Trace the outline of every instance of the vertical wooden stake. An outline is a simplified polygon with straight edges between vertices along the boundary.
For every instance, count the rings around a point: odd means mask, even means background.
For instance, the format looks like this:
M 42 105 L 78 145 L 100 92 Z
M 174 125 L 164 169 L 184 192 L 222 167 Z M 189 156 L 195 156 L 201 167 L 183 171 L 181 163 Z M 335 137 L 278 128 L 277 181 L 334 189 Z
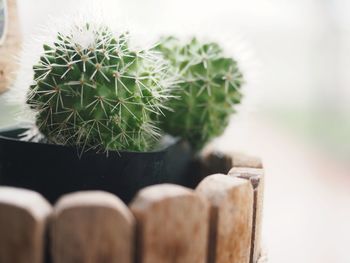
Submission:
M 203 150 L 200 157 L 201 169 L 201 173 L 203 178 L 208 175 L 216 173 L 221 173 L 225 174 L 233 167 L 232 158 L 230 154 L 224 153 L 220 151 L 215 150 L 214 148 L 209 146 Z
M 258 168 L 262 168 L 262 163 L 261 159 L 253 156 L 248 155 L 241 153 L 232 153 L 217 151 L 211 147 L 207 147 L 201 155 L 200 161 L 201 165 L 201 173 L 202 177 L 212 174 L 217 173 L 227 174 L 232 167 L 241 167 Z
M 51 207 L 47 201 L 42 196 L 35 192 L 27 190 L 9 187 L 0 187 L 0 262 L 7 263 L 42 263 L 44 259 L 45 232 L 47 219 L 51 211 Z
M 209 207 L 205 199 L 197 195 L 192 190 L 176 185 L 165 184 L 148 187 L 140 191 L 130 207 L 137 220 L 137 232 L 138 241 L 137 262 L 142 263 L 206 263 L 208 231 L 209 211 Z
M 133 263 L 134 233 L 134 219 L 131 213 L 123 202 L 115 196 L 108 193 L 96 191 L 88 191 L 69 194 L 61 198 L 56 205 L 53 216 L 51 228 L 52 248 L 52 257 L 54 263 Z
M 252 168 L 255 168 L 259 169 L 263 168 L 263 165 L 261 159 L 257 157 L 248 155 L 241 153 L 233 153 L 232 155 L 231 153 L 232 163 L 232 167 Z
M 220 174 L 216 174 L 207 177 L 197 186 L 196 191 L 201 195 L 205 196 L 209 201 L 211 205 L 210 239 L 209 254 L 209 263 L 224 263 L 228 262 L 241 263 L 248 263 L 250 258 L 250 252 L 252 224 L 253 202 L 253 190 L 250 183 L 245 180 L 237 178 L 232 178 L 226 175 Z
M 233 177 L 240 178 L 244 179 L 248 181 L 252 184 L 254 191 L 254 199 L 253 222 L 252 236 L 251 251 L 251 256 L 250 263 L 256 263 L 261 253 L 261 239 L 262 217 L 263 206 L 264 184 L 264 173 L 263 169 L 235 167 L 230 170 L 229 175 Z
M 15 58 L 20 49 L 21 41 L 19 22 L 17 11 L 17 5 L 16 0 L 2 0 L 7 2 L 7 21 L 5 21 L 7 27 L 6 34 L 3 38 L 3 43 L 0 43 L 0 94 L 4 91 L 9 87 L 12 82 L 14 78 L 14 72 L 18 66 Z

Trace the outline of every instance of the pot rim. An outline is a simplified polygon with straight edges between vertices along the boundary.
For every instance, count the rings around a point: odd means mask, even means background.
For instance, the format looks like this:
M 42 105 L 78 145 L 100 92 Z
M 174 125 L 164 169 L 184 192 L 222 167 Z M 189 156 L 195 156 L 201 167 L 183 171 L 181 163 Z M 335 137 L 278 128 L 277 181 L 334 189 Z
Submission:
M 73 146 L 54 144 L 39 142 L 26 141 L 16 138 L 9 136 L 3 134 L 13 131 L 21 131 L 21 133 L 29 129 L 28 127 L 16 124 L 18 125 L 14 125 L 0 128 L 0 141 L 9 141 L 13 142 L 26 144 L 39 145 L 53 147 L 58 147 L 64 149 L 70 149 L 79 152 L 79 149 Z M 142 151 L 131 151 L 123 150 L 119 151 L 113 150 L 108 150 L 108 154 L 127 154 L 127 153 L 144 155 L 145 154 L 165 153 L 169 148 L 183 141 L 181 138 L 168 135 L 164 135 L 168 138 L 166 143 L 164 143 L 160 147 L 150 151 L 140 152 Z M 106 152 L 99 152 L 92 150 L 87 150 L 89 151 L 83 152 L 83 154 L 87 153 L 106 154 Z

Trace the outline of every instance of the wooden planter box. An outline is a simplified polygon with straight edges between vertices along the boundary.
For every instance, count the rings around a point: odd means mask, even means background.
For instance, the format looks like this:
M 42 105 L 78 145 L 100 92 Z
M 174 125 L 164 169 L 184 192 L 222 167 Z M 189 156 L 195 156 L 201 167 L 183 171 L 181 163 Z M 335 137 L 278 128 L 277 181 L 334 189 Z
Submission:
M 6 187 L 0 187 L 0 262 L 23 263 L 39 263 L 43 262 L 66 263 L 129 263 L 133 262 L 154 263 L 204 263 L 208 262 L 253 263 L 266 262 L 266 258 L 261 249 L 261 222 L 264 178 L 262 165 L 259 160 L 238 155 L 228 156 L 210 153 L 202 158 L 200 168 L 203 178 L 194 189 L 168 184 L 152 186 L 142 189 L 128 206 L 117 197 L 109 193 L 98 191 L 77 192 L 63 196 L 53 207 L 37 193 L 29 190 Z M 213 169 L 222 174 L 212 174 Z

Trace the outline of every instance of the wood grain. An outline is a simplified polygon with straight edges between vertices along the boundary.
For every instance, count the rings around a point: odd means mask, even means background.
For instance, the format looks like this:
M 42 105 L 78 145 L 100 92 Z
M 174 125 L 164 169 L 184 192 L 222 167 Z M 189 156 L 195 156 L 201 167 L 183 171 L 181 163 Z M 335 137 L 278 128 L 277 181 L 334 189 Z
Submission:
M 137 220 L 137 262 L 141 263 L 205 263 L 207 259 L 207 243 L 209 224 L 209 207 L 207 201 L 198 195 L 196 195 L 194 191 L 177 185 L 165 184 L 147 187 L 139 192 L 130 207 Z
M 88 191 L 70 194 L 61 198 L 55 206 L 51 227 L 52 253 L 53 263 L 129 263 L 133 262 L 134 246 L 134 228 L 135 222 L 131 213 L 123 202 L 115 196 L 108 193 L 96 191 Z
M 220 173 L 227 174 L 228 171 L 233 167 L 232 158 L 229 154 L 218 151 L 211 147 L 207 147 L 201 154 L 200 158 L 201 170 L 202 177 L 212 174 Z
M 227 263 L 231 262 L 238 263 L 248 263 L 250 259 L 250 252 L 252 229 L 253 197 L 253 190 L 251 184 L 245 180 L 237 178 L 232 178 L 226 175 L 220 174 L 215 174 L 205 178 L 196 188 L 197 192 L 208 199 L 211 205 L 209 259 L 209 263 Z
M 208 147 L 201 154 L 200 159 L 201 173 L 202 177 L 209 175 L 218 173 L 227 174 L 232 167 L 240 167 L 259 168 L 263 168 L 262 162 L 260 158 L 250 155 L 238 152 L 223 152 L 212 147 Z
M 259 169 L 263 168 L 263 165 L 261 159 L 255 156 L 249 155 L 242 153 L 234 152 L 236 153 L 231 154 L 232 160 L 232 167 L 254 168 L 258 168 Z
M 41 263 L 44 259 L 44 250 L 45 234 L 47 219 L 51 211 L 51 207 L 47 201 L 42 196 L 35 192 L 27 190 L 9 187 L 0 187 L 0 263 Z
M 261 253 L 261 239 L 262 225 L 263 207 L 264 185 L 264 170 L 262 169 L 249 168 L 239 167 L 235 167 L 230 170 L 229 175 L 230 176 L 244 179 L 250 182 L 254 190 L 254 199 L 253 222 L 252 236 L 251 251 L 251 256 L 250 263 L 256 263 Z
M 17 11 L 17 5 L 16 0 L 5 0 L 8 4 L 8 28 L 6 38 L 4 43 L 0 47 L 0 93 L 6 90 L 11 84 L 15 76 L 15 71 L 18 66 L 15 57 L 17 56 L 21 46 L 21 36 Z

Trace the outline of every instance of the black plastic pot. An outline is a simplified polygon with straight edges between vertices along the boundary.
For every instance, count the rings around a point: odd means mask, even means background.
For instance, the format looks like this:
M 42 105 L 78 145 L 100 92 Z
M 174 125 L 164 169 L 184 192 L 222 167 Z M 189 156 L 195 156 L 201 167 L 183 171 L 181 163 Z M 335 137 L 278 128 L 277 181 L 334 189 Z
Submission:
M 66 193 L 83 190 L 104 190 L 115 194 L 127 203 L 131 200 L 138 190 L 149 185 L 164 183 L 173 183 L 187 186 L 192 182 L 187 174 L 192 158 L 192 153 L 188 143 L 179 140 L 161 150 L 150 152 L 109 152 L 108 156 L 104 153 L 86 152 L 79 158 L 76 148 L 49 144 L 19 141 L 18 136 L 26 130 L 19 128 L 0 131 L 0 185 L 19 187 L 36 190 L 53 203 L 62 195 Z

